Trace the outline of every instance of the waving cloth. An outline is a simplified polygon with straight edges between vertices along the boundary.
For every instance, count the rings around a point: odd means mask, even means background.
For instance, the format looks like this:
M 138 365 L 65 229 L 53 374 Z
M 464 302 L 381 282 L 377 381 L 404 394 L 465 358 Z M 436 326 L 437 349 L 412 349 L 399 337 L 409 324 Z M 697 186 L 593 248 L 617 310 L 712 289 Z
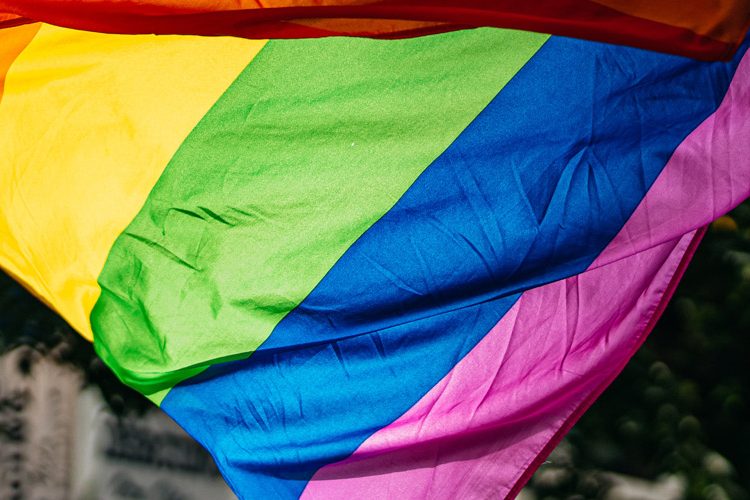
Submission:
M 34 23 L 10 23 L 0 33 L 0 265 L 93 341 L 96 350 L 121 379 L 155 401 L 212 453 L 225 478 L 240 498 L 511 498 L 570 426 L 622 368 L 657 321 L 706 225 L 750 195 L 750 64 L 744 43 L 727 62 L 708 62 L 596 42 L 488 28 L 391 41 L 349 38 L 268 41 L 218 37 L 99 34 Z M 80 19 L 93 19 L 98 8 L 131 5 L 81 1 Z
M 489 26 L 518 29 L 618 43 L 705 59 L 728 59 L 741 42 L 750 22 L 750 0 L 538 0 L 530 3 L 511 0 L 464 0 L 459 2 L 443 0 L 135 0 L 126 2 L 114 0 L 0 0 L 0 11 L 9 13 L 5 22 L 11 24 L 35 20 L 72 28 L 111 33 L 228 35 L 252 38 L 306 38 L 339 35 L 390 38 L 422 35 L 472 27 Z

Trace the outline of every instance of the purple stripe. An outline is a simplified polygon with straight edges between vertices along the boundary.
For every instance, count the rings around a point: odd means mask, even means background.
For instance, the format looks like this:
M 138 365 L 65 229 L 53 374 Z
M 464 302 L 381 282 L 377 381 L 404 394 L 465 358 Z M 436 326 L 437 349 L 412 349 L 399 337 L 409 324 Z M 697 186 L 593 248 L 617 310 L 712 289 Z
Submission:
M 366 440 L 351 457 L 318 470 L 301 497 L 305 498 L 486 498 L 515 492 L 514 485 L 522 483 L 555 441 L 617 374 L 639 346 L 658 317 L 694 247 L 698 228 L 731 209 L 750 194 L 750 57 L 744 57 L 721 107 L 682 143 L 626 225 L 585 273 L 525 292 L 517 304 L 449 374 L 404 415 Z

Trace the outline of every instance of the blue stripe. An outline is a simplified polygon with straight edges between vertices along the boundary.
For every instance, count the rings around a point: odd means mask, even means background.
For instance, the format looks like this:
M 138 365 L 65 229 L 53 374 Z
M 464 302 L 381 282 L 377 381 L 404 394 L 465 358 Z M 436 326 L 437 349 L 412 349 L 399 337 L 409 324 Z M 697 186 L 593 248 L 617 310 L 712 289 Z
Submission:
M 368 230 L 337 263 L 305 301 L 279 324 L 268 341 L 250 359 L 214 366 L 205 373 L 174 388 L 161 406 L 211 451 L 234 490 L 246 498 L 292 498 L 299 495 L 317 468 L 350 455 L 366 438 L 401 415 L 442 378 L 505 314 L 524 289 L 583 272 L 619 231 L 682 140 L 717 107 L 731 80 L 739 55 L 730 63 L 706 63 L 634 49 L 553 37 L 436 162 L 429 167 L 390 212 Z

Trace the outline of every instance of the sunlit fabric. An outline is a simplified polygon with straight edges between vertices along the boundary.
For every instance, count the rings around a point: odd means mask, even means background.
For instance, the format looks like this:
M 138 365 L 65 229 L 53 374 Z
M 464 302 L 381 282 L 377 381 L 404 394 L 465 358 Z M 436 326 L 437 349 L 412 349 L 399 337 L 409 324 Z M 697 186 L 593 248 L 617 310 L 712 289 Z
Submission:
M 0 265 L 93 342 L 98 354 L 123 381 L 157 403 L 211 452 L 228 483 L 241 498 L 512 498 L 569 428 L 620 371 L 656 323 L 697 246 L 705 226 L 750 196 L 750 59 L 725 22 L 713 30 L 690 23 L 691 15 L 611 1 L 595 3 L 727 43 L 722 51 L 693 54 L 729 60 L 709 62 L 631 47 L 522 31 L 482 28 L 390 40 L 338 37 L 274 40 L 186 35 L 104 34 L 6 18 L 0 41 Z M 62 2 L 36 18 L 36 2 L 0 2 L 5 11 L 66 25 L 115 31 L 120 14 L 137 23 L 180 21 L 170 3 Z M 244 30 L 252 13 L 265 10 L 247 7 L 235 17 Z M 691 52 L 679 44 L 662 47 L 666 52 Z M 191 7 L 205 13 L 218 4 L 196 4 Z M 745 4 L 719 1 L 728 12 Z

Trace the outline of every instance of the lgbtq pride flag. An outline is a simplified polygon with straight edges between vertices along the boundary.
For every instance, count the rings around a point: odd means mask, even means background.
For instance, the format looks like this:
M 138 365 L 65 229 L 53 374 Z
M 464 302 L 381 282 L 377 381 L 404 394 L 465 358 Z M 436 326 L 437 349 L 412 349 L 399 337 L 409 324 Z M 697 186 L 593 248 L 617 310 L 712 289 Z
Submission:
M 204 2 L 0 1 L 0 88 L 0 265 L 85 335 L 120 378 L 158 404 L 211 452 L 229 485 L 242 498 L 511 498 L 579 416 L 615 377 L 657 321 L 708 223 L 750 196 L 750 57 L 744 36 L 750 16 L 747 1 L 717 0 L 709 11 L 703 2 L 542 1 L 533 15 L 507 2 L 310 2 Z M 260 41 L 257 36 L 306 39 Z

